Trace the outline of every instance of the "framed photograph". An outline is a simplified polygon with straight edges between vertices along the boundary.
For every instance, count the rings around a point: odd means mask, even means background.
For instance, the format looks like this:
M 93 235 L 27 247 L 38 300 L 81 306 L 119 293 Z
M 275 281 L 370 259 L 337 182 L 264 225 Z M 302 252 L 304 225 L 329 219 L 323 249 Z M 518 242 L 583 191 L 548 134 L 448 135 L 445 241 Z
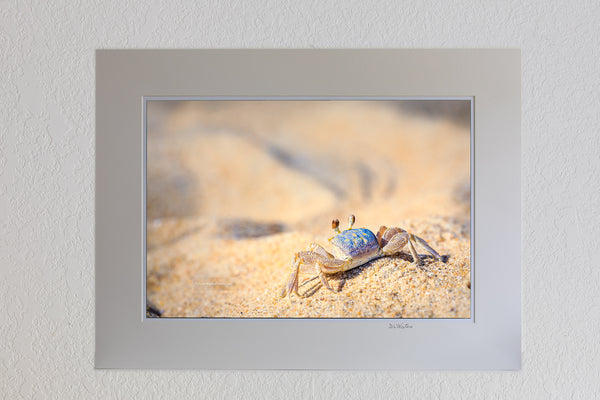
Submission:
M 516 50 L 98 50 L 96 56 L 96 368 L 310 369 L 520 369 L 520 52 Z

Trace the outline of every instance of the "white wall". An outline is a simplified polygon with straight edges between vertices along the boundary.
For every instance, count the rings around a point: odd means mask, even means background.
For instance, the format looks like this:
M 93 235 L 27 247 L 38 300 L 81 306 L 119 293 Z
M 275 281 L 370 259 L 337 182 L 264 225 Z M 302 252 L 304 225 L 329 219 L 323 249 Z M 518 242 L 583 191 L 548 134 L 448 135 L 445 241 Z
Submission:
M 598 260 L 600 229 L 600 4 L 596 1 L 411 2 L 381 1 L 277 1 L 147 2 L 102 0 L 71 2 L 1 1 L 0 15 L 0 394 L 5 398 L 289 398 L 562 398 L 591 399 L 600 392 L 600 264 Z M 239 47 L 391 48 L 480 47 L 521 47 L 523 66 L 522 153 L 523 367 L 521 372 L 217 372 L 203 371 L 94 371 L 94 49 L 99 48 L 235 48 Z

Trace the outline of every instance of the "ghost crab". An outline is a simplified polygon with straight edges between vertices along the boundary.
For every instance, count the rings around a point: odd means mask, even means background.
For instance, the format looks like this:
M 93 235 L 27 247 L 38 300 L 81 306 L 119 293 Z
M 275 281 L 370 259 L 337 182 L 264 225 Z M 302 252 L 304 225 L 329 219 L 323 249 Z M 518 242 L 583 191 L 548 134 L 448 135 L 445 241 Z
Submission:
M 296 253 L 292 262 L 291 273 L 281 292 L 281 297 L 290 296 L 292 291 L 299 297 L 303 297 L 298 293 L 299 281 L 299 271 L 316 273 L 315 279 L 319 277 L 324 287 L 334 292 L 330 286 L 325 276 L 352 269 L 365 264 L 372 260 L 386 256 L 397 255 L 408 243 L 414 266 L 422 266 L 422 261 L 415 249 L 414 243 L 417 243 L 433 256 L 435 261 L 445 261 L 425 240 L 403 229 L 396 227 L 388 228 L 384 226 L 380 227 L 377 235 L 365 228 L 352 229 L 355 222 L 355 215 L 350 215 L 348 229 L 343 231 L 339 230 L 339 220 L 333 219 L 332 225 L 335 235 L 329 239 L 334 254 L 330 253 L 321 246 L 315 243 L 310 244 L 306 251 L 301 251 Z

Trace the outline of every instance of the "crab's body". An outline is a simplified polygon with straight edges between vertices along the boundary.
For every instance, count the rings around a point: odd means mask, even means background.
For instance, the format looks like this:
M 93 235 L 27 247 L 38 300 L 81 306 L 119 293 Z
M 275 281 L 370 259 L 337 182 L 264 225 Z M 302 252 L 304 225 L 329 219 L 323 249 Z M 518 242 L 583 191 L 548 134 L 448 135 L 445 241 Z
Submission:
M 316 243 L 311 243 L 306 251 L 297 252 L 292 263 L 292 270 L 290 276 L 281 293 L 282 297 L 290 295 L 292 291 L 298 295 L 299 280 L 298 276 L 300 271 L 316 273 L 320 277 L 323 284 L 327 289 L 332 290 L 327 281 L 325 275 L 349 270 L 365 264 L 375 259 L 398 254 L 408 243 L 410 252 L 413 258 L 413 264 L 421 265 L 421 260 L 415 249 L 413 242 L 418 243 L 428 251 L 436 261 L 441 261 L 441 256 L 422 239 L 400 228 L 388 228 L 382 225 L 376 235 L 366 228 L 352 229 L 355 219 L 351 214 L 349 228 L 344 231 L 339 231 L 339 220 L 334 220 L 331 225 L 336 234 L 329 241 L 332 247 L 332 254 Z
M 336 259 L 350 261 L 342 267 L 341 271 L 347 271 L 379 257 L 383 256 L 379 244 L 375 235 L 368 229 L 361 228 L 359 229 L 351 229 L 344 231 L 330 239 L 330 243 L 333 247 L 333 254 Z

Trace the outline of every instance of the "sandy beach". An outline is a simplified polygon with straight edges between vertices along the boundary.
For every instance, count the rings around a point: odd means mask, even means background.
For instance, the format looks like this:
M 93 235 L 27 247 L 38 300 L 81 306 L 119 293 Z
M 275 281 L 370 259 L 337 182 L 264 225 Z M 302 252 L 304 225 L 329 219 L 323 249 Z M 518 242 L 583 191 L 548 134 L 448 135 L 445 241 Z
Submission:
M 167 317 L 231 317 L 276 318 L 299 317 L 336 318 L 470 318 L 470 235 L 469 124 L 452 114 L 453 118 L 429 115 L 391 102 L 253 102 L 151 102 L 148 107 L 147 222 L 147 298 Z M 332 218 L 338 218 L 345 230 L 349 214 L 356 215 L 356 226 L 377 232 L 380 225 L 400 227 L 425 239 L 447 262 L 428 260 L 420 267 L 414 265 L 407 247 L 399 256 L 381 258 L 351 270 L 327 276 L 334 292 L 328 290 L 309 274 L 301 274 L 301 297 L 280 298 L 281 289 L 289 274 L 293 255 L 315 241 L 327 248 Z

